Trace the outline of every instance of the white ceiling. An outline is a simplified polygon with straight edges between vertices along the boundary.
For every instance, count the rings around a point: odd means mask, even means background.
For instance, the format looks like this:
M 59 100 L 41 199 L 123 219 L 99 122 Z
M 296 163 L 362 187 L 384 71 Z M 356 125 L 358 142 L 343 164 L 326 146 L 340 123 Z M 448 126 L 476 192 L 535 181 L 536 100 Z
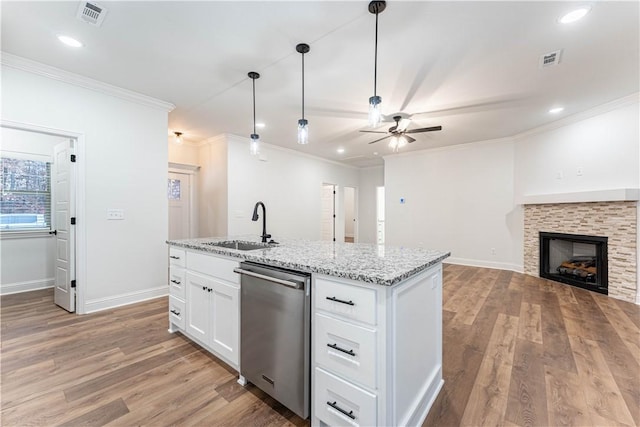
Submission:
M 358 132 L 367 129 L 368 98 L 373 94 L 374 15 L 368 12 L 366 1 L 226 1 L 193 2 L 173 1 L 97 1 L 109 10 L 101 28 L 77 20 L 78 1 L 59 2 L 1 1 L 1 46 L 4 51 L 176 104 L 169 117 L 169 131 L 183 131 L 188 141 L 196 142 L 224 132 L 246 136 L 252 133 L 252 96 L 248 71 L 258 71 L 262 77 L 256 81 L 257 119 L 267 125 L 258 131 L 263 141 L 358 166 L 381 164 L 380 156 L 390 154 L 385 141 L 369 145 L 378 136 Z M 379 18 L 378 95 L 382 96 L 382 112 L 390 117 L 400 111 L 414 116 L 410 128 L 443 125 L 443 131 L 413 135 L 418 140 L 402 149 L 406 151 L 499 138 L 515 134 L 640 91 L 639 2 L 590 2 L 592 10 L 583 20 L 565 26 L 556 19 L 585 2 L 548 1 L 532 2 L 389 1 Z M 301 114 L 301 56 L 294 47 L 303 41 L 312 47 L 305 57 L 306 102 L 305 115 L 310 124 L 310 145 L 300 147 L 296 142 L 296 126 Z M 540 55 L 563 48 L 561 64 L 540 70 L 538 63 Z M 79 50 L 64 46 L 54 37 L 59 33 L 70 35 L 85 43 Z M 548 114 L 549 108 L 560 105 L 566 109 L 558 115 Z M 340 146 L 346 150 L 342 155 L 335 152 Z

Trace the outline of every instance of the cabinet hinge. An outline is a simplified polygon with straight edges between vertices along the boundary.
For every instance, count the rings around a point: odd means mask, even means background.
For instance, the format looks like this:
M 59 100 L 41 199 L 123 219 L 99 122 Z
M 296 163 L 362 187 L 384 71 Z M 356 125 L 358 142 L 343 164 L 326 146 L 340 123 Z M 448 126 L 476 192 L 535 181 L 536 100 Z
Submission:
M 76 225 L 76 217 L 71 217 L 71 225 Z
M 71 154 L 70 157 L 70 161 L 75 163 L 76 161 L 76 156 L 75 154 Z
M 71 288 L 76 288 L 76 280 L 71 280 Z

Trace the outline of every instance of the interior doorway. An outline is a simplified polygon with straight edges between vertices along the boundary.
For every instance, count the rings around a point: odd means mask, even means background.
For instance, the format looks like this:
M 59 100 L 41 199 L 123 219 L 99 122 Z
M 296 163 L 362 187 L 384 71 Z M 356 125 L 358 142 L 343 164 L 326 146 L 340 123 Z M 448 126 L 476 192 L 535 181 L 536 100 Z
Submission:
M 335 184 L 322 184 L 321 203 L 321 240 L 326 241 L 336 241 L 335 237 L 336 233 L 335 225 L 336 223 L 335 204 L 336 188 Z
M 29 175 L 22 182 L 36 183 L 36 188 L 16 188 L 10 192 L 3 192 L 2 224 L 6 225 L 2 232 L 2 293 L 13 293 L 53 287 L 55 303 L 69 312 L 84 313 L 85 249 L 83 245 L 85 233 L 84 200 L 84 169 L 82 161 L 84 157 L 84 138 L 82 134 L 28 124 L 2 120 L 0 124 L 3 136 L 2 157 L 22 165 L 16 173 Z M 20 201 L 20 207 L 27 210 L 16 213 L 4 212 L 8 204 L 4 196 Z M 41 177 L 31 174 L 38 170 L 38 163 L 48 164 L 48 182 Z M 17 227 L 9 227 L 17 217 L 23 218 Z M 44 203 L 49 207 L 45 213 L 36 210 Z M 13 256 L 12 262 L 6 262 L 6 256 Z
M 344 242 L 354 243 L 358 241 L 357 237 L 358 233 L 357 214 L 357 205 L 356 201 L 357 197 L 357 193 L 356 188 L 350 187 L 344 187 L 344 210 L 345 232 Z

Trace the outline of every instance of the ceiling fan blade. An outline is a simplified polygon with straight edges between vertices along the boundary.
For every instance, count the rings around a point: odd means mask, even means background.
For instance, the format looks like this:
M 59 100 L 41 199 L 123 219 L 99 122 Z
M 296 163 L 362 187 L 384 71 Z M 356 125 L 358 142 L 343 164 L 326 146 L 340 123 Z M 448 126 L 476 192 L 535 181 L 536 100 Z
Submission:
M 367 144 L 372 144 L 383 140 L 388 138 L 392 136 L 393 135 L 388 135 L 384 137 L 370 142 Z
M 397 126 L 397 129 L 401 131 L 405 131 L 411 122 L 411 119 L 407 118 L 402 118 Z
M 367 133 L 380 133 L 385 134 L 388 132 L 384 131 L 372 131 L 364 130 L 360 130 L 360 132 Z
M 435 126 L 433 127 L 421 128 L 409 130 L 408 130 L 403 133 L 417 133 L 435 131 L 440 131 L 442 128 L 442 126 Z
M 402 136 L 407 140 L 408 143 L 412 143 L 413 142 L 417 140 L 409 136 L 405 135 Z

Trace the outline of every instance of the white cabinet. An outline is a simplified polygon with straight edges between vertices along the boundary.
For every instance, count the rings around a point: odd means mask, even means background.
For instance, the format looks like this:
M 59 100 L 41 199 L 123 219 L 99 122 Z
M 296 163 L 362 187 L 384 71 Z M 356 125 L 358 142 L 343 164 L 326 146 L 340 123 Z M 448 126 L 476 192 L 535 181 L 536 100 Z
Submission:
M 232 270 L 240 265 L 237 261 L 218 256 L 189 251 L 179 250 L 172 247 L 170 253 L 170 266 L 169 279 L 170 291 L 169 312 L 171 333 L 179 330 L 237 370 L 239 366 L 239 335 L 240 331 L 239 316 L 240 305 L 239 301 L 240 287 L 238 275 Z
M 382 286 L 322 275 L 314 275 L 312 295 L 313 316 L 312 321 L 312 425 L 394 426 L 399 425 L 421 425 L 442 386 L 442 268 L 440 263 L 394 286 Z

